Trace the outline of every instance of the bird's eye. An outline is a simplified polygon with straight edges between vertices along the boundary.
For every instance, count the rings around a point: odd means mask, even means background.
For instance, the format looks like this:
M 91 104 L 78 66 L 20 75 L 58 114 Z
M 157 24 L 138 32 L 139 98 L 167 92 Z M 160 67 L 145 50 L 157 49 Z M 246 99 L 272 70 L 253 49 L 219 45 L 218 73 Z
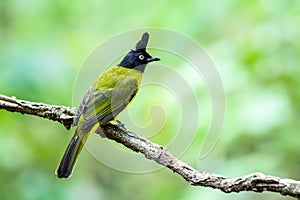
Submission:
M 144 55 L 139 55 L 139 59 L 142 60 L 144 59 Z

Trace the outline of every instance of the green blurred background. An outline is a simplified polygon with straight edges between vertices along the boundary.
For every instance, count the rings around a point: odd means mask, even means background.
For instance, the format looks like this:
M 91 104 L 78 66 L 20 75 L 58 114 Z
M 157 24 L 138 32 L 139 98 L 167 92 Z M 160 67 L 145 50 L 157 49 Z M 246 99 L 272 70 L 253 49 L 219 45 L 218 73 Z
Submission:
M 158 27 L 171 29 L 190 36 L 204 47 L 216 64 L 223 81 L 227 98 L 226 118 L 223 132 L 215 148 L 205 159 L 199 160 L 199 149 L 196 145 L 181 158 L 197 169 L 233 177 L 239 176 L 258 171 L 268 174 L 287 178 L 300 179 L 299 134 L 300 88 L 300 55 L 300 1 L 295 0 L 197 1 L 120 1 L 75 0 L 71 2 L 59 0 L 48 1 L 42 0 L 36 1 L 0 0 L 0 93 L 33 101 L 72 106 L 73 84 L 80 66 L 89 53 L 101 42 L 120 32 L 142 27 Z M 62 125 L 43 119 L 0 110 L 0 200 L 17 199 L 111 199 L 169 199 L 176 200 L 189 199 L 291 199 L 277 194 L 267 193 L 259 194 L 248 192 L 237 194 L 226 194 L 210 188 L 192 187 L 177 175 L 166 169 L 144 174 L 121 173 L 101 164 L 86 151 L 83 151 L 72 178 L 59 181 L 54 172 L 73 131 L 66 131 Z

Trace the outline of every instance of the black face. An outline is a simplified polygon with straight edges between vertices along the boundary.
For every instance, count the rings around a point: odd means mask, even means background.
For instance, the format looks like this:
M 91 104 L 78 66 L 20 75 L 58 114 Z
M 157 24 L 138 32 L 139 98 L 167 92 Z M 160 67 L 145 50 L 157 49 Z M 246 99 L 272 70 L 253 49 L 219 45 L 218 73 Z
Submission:
M 139 71 L 144 72 L 145 68 L 147 63 L 160 60 L 159 58 L 153 57 L 147 53 L 144 49 L 139 49 L 141 50 L 131 50 L 123 59 L 119 65 L 127 68 L 139 70 Z

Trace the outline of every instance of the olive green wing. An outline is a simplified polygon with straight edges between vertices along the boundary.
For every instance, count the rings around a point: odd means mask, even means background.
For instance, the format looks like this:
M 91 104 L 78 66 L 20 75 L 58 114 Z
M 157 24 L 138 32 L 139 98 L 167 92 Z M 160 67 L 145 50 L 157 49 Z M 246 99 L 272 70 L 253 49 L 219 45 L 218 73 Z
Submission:
M 138 88 L 138 81 L 133 79 L 129 79 L 118 84 L 113 88 L 103 89 L 94 91 L 92 95 L 88 99 L 88 100 L 85 104 L 82 114 L 84 115 L 84 122 L 82 126 L 82 130 L 88 130 L 92 128 L 98 121 L 102 124 L 105 124 L 112 120 L 116 118 L 116 117 L 130 102 L 137 92 Z
M 85 107 L 90 100 L 92 96 L 92 88 L 90 87 L 86 92 L 82 99 L 80 104 L 78 108 L 74 117 L 73 123 L 72 126 L 77 126 L 79 121 L 80 116 L 82 115 Z

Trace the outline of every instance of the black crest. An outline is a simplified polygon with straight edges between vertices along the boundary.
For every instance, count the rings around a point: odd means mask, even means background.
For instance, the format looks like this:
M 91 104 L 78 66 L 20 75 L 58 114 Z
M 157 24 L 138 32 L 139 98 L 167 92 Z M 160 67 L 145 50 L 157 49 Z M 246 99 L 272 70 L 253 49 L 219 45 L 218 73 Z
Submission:
M 136 45 L 135 49 L 134 49 L 129 52 L 128 52 L 119 65 L 120 66 L 128 68 L 137 70 L 143 72 L 144 72 L 145 68 L 148 62 L 149 63 L 155 61 L 159 61 L 160 59 L 156 57 L 154 57 L 150 55 L 146 52 L 146 48 L 148 43 L 149 37 L 149 33 L 145 32 L 142 36 L 141 38 Z
M 145 50 L 147 46 L 149 38 L 149 34 L 150 33 L 146 32 L 142 35 L 141 41 L 140 39 L 136 45 L 136 50 Z

